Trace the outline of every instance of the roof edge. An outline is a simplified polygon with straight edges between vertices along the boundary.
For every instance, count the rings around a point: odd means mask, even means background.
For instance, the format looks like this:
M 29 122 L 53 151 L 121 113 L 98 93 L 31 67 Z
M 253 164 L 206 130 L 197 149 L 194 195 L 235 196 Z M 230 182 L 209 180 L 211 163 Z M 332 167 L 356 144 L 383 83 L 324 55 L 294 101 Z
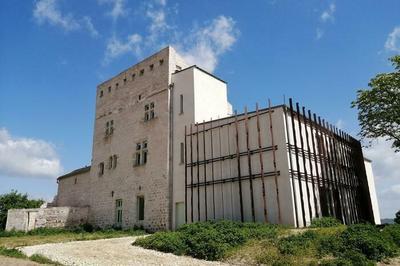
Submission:
M 58 177 L 57 180 L 58 180 L 72 176 L 79 174 L 85 173 L 89 171 L 90 171 L 91 167 L 92 166 L 84 166 L 86 167 L 79 168 L 72 171 L 68 173 Z
M 172 74 L 172 75 L 177 74 L 186 70 L 193 68 L 195 68 L 208 75 L 226 84 L 228 83 L 224 80 L 211 73 L 200 67 L 196 65 L 191 65 L 193 66 L 190 66 L 181 70 L 177 71 L 173 73 Z

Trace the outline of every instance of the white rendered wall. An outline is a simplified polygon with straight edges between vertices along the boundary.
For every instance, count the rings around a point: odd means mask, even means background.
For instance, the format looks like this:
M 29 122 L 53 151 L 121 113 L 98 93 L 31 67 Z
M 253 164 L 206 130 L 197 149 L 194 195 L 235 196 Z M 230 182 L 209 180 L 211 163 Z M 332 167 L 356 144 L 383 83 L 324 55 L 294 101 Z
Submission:
M 249 113 L 247 123 L 248 128 L 250 156 L 246 154 L 240 156 L 240 171 L 241 181 L 230 182 L 226 180 L 239 177 L 238 159 L 236 156 L 222 160 L 217 160 L 213 163 L 202 164 L 198 167 L 193 165 L 193 183 L 197 184 L 197 173 L 199 173 L 199 183 L 213 181 L 225 180 L 225 182 L 211 185 L 197 187 L 188 190 L 187 206 L 188 216 L 188 222 L 202 221 L 216 219 L 241 220 L 240 199 L 240 183 L 242 192 L 243 216 L 243 221 L 253 221 L 252 210 L 252 198 L 254 203 L 254 220 L 258 222 L 281 223 L 294 226 L 294 219 L 286 151 L 284 118 L 282 108 L 274 108 L 271 116 L 274 139 L 274 145 L 278 146 L 275 152 L 276 160 L 276 167 L 279 173 L 276 177 L 277 187 L 275 182 L 275 175 L 261 177 L 261 160 L 263 166 L 263 173 L 269 173 L 274 172 L 273 155 L 273 150 L 262 151 L 262 161 L 259 153 L 253 152 L 259 148 L 257 124 L 257 119 L 255 113 Z M 193 156 L 193 162 L 230 155 L 236 155 L 238 146 L 241 154 L 247 152 L 246 128 L 245 115 L 241 114 L 238 118 L 238 126 L 239 138 L 236 142 L 236 126 L 234 117 L 230 117 L 200 124 L 198 129 L 200 133 L 192 136 L 192 146 L 190 146 L 190 137 L 187 138 L 188 154 L 188 163 L 190 163 L 190 156 Z M 272 138 L 270 130 L 271 123 L 269 118 L 269 114 L 265 109 L 259 112 L 260 136 L 260 146 L 264 148 L 272 146 Z M 245 177 L 249 177 L 251 168 L 253 193 L 251 191 L 250 179 Z M 188 168 L 188 183 L 191 183 L 192 175 Z M 264 216 L 264 205 L 268 215 Z M 263 195 L 263 185 L 265 189 L 265 199 Z M 193 220 L 191 219 L 192 207 L 193 205 Z M 203 126 L 207 131 L 203 134 Z M 196 125 L 192 128 L 197 131 Z M 189 155 L 192 149 L 194 154 Z M 198 209 L 200 203 L 200 216 Z M 279 222 L 279 209 L 281 218 Z M 211 149 L 211 137 L 213 144 Z M 277 200 L 277 188 L 279 194 Z M 214 203 L 215 205 L 215 217 L 214 214 Z M 197 141 L 199 147 L 197 151 Z
M 369 190 L 371 201 L 374 219 L 375 224 L 381 224 L 381 220 L 378 203 L 375 186 L 374 177 L 372 168 L 372 164 L 369 160 L 364 160 L 365 167 L 367 178 Z
M 185 170 L 184 165 L 181 161 L 181 143 L 184 143 L 184 129 L 186 125 L 189 133 L 189 125 L 198 122 L 212 118 L 224 117 L 228 116 L 230 103 L 227 100 L 227 88 L 226 84 L 207 73 L 205 73 L 195 67 L 191 67 L 172 75 L 172 82 L 173 86 L 171 94 L 172 129 L 173 133 L 172 142 L 172 156 L 173 164 L 172 168 L 173 188 L 173 228 L 179 226 L 176 222 L 176 206 L 180 203 L 184 204 L 185 198 L 185 191 L 184 187 L 185 183 Z M 180 112 L 180 100 L 181 94 L 183 97 L 183 113 Z

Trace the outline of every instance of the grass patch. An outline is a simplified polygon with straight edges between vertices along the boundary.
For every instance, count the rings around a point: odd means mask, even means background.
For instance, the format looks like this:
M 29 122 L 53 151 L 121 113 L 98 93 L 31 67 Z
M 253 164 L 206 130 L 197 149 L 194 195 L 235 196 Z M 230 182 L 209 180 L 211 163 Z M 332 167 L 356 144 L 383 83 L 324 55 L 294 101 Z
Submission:
M 63 264 L 53 261 L 41 255 L 35 254 L 28 258 L 30 259 L 30 260 L 38 263 L 41 264 L 51 265 L 62 266 Z
M 145 234 L 144 230 L 134 228 L 125 230 L 120 230 L 111 228 L 109 229 L 97 229 L 91 232 L 87 232 L 81 228 L 64 229 L 56 228 L 40 228 L 28 232 L 14 231 L 0 231 L 0 247 L 9 248 L 13 248 L 22 246 L 35 245 L 47 243 L 55 243 L 72 241 L 91 240 L 113 238 L 131 236 L 136 236 Z
M 9 249 L 2 247 L 0 247 L 0 255 L 10 257 L 17 258 L 21 258 L 23 259 L 28 257 L 25 255 L 20 251 L 16 249 L 12 248 L 13 249 Z

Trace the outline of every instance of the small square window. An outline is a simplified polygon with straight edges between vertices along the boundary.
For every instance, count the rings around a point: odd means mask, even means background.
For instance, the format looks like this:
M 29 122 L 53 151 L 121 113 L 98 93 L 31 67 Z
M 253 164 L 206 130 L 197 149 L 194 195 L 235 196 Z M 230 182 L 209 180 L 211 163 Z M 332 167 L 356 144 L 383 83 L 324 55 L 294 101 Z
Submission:
M 147 103 L 145 106 L 145 111 L 149 110 L 149 105 Z
M 159 61 L 159 65 L 163 65 L 164 61 L 164 59 L 160 59 Z
M 125 78 L 123 79 L 124 85 L 127 83 L 127 79 Z
M 154 69 L 154 64 L 151 64 L 149 67 L 151 71 Z
M 101 90 L 100 93 L 100 97 L 103 97 L 103 90 Z
M 141 150 L 141 143 L 137 143 L 136 146 L 136 150 Z
M 144 73 L 144 69 L 140 70 L 140 72 L 141 77 Z

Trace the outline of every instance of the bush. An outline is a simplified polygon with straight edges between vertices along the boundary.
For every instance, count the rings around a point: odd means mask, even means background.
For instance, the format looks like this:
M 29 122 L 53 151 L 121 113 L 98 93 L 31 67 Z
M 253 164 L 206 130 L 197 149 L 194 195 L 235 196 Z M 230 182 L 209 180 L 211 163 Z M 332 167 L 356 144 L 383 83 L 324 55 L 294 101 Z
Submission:
M 278 243 L 278 250 L 279 250 L 281 254 L 290 255 L 298 255 L 304 252 L 304 250 L 310 248 L 310 247 L 318 238 L 318 236 L 316 232 L 312 231 L 306 231 L 305 233 L 296 235 L 292 235 L 285 238 L 280 239 Z
M 310 227 L 312 228 L 327 227 L 333 227 L 338 226 L 343 224 L 337 219 L 333 217 L 323 217 L 321 218 L 317 218 L 312 220 Z
M 394 224 L 386 226 L 383 230 L 383 232 L 387 238 L 390 238 L 399 248 L 400 246 L 400 224 Z
M 365 255 L 368 259 L 376 261 L 380 261 L 384 258 L 389 257 L 393 257 L 396 253 L 396 249 L 395 245 L 392 240 L 387 237 L 378 230 L 375 226 L 368 224 L 357 224 L 349 226 L 342 234 L 341 237 L 345 250 L 352 250 L 357 251 Z
M 152 249 L 160 251 L 169 253 L 173 253 L 179 255 L 185 254 L 187 247 L 184 241 L 181 233 L 173 232 L 156 232 L 156 233 L 147 237 L 140 238 L 136 240 L 134 244 L 141 246 L 148 249 Z
M 196 258 L 210 260 L 216 260 L 223 257 L 226 252 L 231 249 L 242 244 L 251 239 L 277 237 L 278 227 L 269 225 L 253 223 L 242 223 L 222 220 L 217 222 L 201 222 L 190 224 L 186 224 L 182 226 L 175 232 L 160 232 L 145 238 L 137 240 L 134 244 L 147 248 L 176 254 L 180 255 L 185 254 Z

